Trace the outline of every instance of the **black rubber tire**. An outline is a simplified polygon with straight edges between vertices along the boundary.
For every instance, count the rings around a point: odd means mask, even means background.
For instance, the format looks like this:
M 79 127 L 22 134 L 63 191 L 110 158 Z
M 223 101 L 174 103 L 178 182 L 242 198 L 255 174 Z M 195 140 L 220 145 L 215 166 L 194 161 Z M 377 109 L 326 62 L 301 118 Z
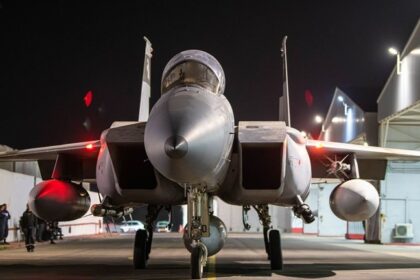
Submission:
M 269 242 L 269 238 L 268 234 L 270 229 L 268 227 L 264 227 L 263 230 L 264 243 L 267 256 L 267 259 L 270 260 L 270 251 Z
M 271 269 L 274 270 L 282 270 L 283 268 L 283 260 L 282 256 L 281 243 L 280 232 L 277 230 L 272 229 L 269 233 L 269 239 L 270 255 L 270 259 Z
M 147 234 L 146 230 L 140 229 L 136 232 L 135 238 L 133 256 L 133 264 L 135 269 L 142 269 L 146 268 L 147 262 L 147 249 L 146 245 L 147 239 Z
M 204 269 L 202 265 L 202 261 L 203 255 L 204 255 L 203 250 L 200 246 L 195 246 L 197 247 L 193 247 L 191 253 L 191 278 L 194 279 L 200 279 L 203 277 L 203 273 Z
M 148 237 L 146 243 L 146 258 L 148 261 L 149 257 L 151 250 L 153 238 L 153 228 L 152 230 L 148 231 Z

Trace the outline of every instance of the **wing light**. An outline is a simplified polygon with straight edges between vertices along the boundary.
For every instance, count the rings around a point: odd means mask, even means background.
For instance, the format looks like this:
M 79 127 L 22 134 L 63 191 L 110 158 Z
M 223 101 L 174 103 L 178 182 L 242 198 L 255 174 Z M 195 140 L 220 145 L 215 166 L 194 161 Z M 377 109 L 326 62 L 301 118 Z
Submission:
M 318 149 L 319 149 L 323 148 L 323 144 L 318 142 L 318 144 L 317 142 L 315 147 Z
M 83 99 L 84 99 L 85 106 L 88 107 L 90 106 L 93 100 L 93 93 L 90 89 L 86 94 Z
M 93 148 L 93 144 L 88 144 L 85 146 L 86 150 L 93 150 L 94 146 Z

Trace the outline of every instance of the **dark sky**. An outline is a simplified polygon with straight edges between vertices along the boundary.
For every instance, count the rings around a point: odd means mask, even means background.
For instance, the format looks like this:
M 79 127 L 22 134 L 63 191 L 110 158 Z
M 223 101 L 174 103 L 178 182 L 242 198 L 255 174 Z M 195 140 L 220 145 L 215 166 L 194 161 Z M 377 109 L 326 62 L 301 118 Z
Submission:
M 198 1 L 107 1 L 49 1 L 32 1 L 0 0 L 0 143 L 17 148 L 41 146 L 96 139 L 114 120 L 137 120 L 144 49 L 142 36 L 146 35 L 153 43 L 154 53 L 152 65 L 152 104 L 158 99 L 161 74 L 166 62 L 175 54 L 186 49 L 202 49 L 214 55 L 224 67 L 227 83 L 225 94 L 232 104 L 236 120 L 278 120 L 278 98 L 281 94 L 281 57 L 279 52 L 282 37 L 288 34 L 289 68 L 291 95 L 292 125 L 300 130 L 318 131 L 312 117 L 316 114 L 326 115 L 336 85 L 347 90 L 348 95 L 368 111 L 376 110 L 376 99 L 395 63 L 395 58 L 388 55 L 387 48 L 392 45 L 402 50 L 420 15 L 420 0 L 372 1 Z M 93 104 L 86 109 L 83 98 L 90 89 L 93 93 Z M 313 105 L 309 107 L 305 100 L 305 90 L 313 95 Z M 89 131 L 82 125 L 86 118 L 90 118 L 92 127 Z

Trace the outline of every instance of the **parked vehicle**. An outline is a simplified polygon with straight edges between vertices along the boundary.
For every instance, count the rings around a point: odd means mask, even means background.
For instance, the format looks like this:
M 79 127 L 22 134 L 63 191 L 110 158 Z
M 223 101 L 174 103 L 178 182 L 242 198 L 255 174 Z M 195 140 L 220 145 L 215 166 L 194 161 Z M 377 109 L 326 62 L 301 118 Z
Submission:
M 131 220 L 133 221 L 127 221 L 123 223 L 120 227 L 120 231 L 124 233 L 129 232 L 134 232 L 140 229 L 145 229 L 145 228 L 144 224 L 140 221 L 136 220 Z
M 158 221 L 156 224 L 156 231 L 159 232 L 170 232 L 171 230 L 170 231 L 170 226 L 169 221 Z

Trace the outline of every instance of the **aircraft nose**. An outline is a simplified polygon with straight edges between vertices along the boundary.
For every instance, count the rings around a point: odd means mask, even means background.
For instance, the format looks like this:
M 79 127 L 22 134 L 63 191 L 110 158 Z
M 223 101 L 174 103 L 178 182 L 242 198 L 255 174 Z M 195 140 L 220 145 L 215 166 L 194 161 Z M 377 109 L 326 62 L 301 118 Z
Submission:
M 188 144 L 184 137 L 180 136 L 169 136 L 166 141 L 164 148 L 166 155 L 173 159 L 179 159 L 183 157 L 187 154 L 188 150 Z
M 233 129 L 233 121 L 230 122 L 227 111 L 216 95 L 197 92 L 186 89 L 171 93 L 166 93 L 153 108 L 146 125 L 144 140 L 146 152 L 150 161 L 156 170 L 170 180 L 183 184 L 215 183 L 215 175 L 219 172 L 221 163 L 227 158 L 228 145 Z

